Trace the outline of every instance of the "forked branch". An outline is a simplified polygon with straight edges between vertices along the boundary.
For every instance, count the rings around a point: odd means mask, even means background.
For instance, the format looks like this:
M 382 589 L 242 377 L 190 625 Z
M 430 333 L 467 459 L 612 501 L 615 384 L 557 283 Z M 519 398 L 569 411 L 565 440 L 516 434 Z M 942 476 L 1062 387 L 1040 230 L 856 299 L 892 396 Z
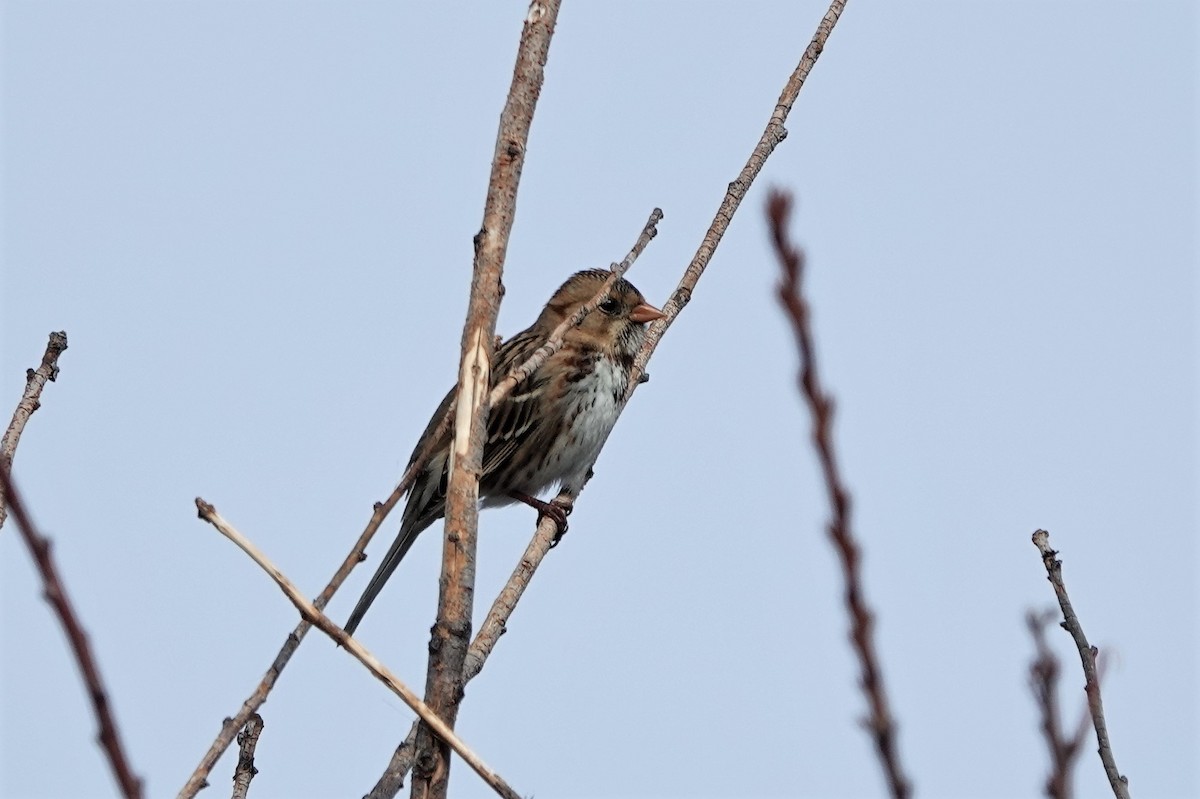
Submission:
M 1086 717 L 1070 737 L 1065 736 L 1062 729 L 1058 696 L 1058 685 L 1061 674 L 1060 663 L 1049 647 L 1045 639 L 1045 628 L 1052 619 L 1052 614 L 1029 612 L 1026 619 L 1027 626 L 1034 641 L 1036 655 L 1030 666 L 1030 684 L 1041 719 L 1041 727 L 1051 759 L 1051 771 L 1046 781 L 1045 790 L 1048 799 L 1072 799 L 1072 772 L 1087 731 Z
M 1031 538 L 1041 554 L 1043 563 L 1054 590 L 1064 617 L 1060 625 L 1070 633 L 1078 649 L 1085 677 L 1085 689 L 1089 709 L 1097 737 L 1099 755 L 1114 794 L 1119 799 L 1129 799 L 1128 779 L 1118 770 L 1109 738 L 1104 712 L 1097 666 L 1097 649 L 1089 644 L 1068 596 L 1062 576 L 1062 562 L 1056 558 L 1058 552 L 1049 546 L 1049 533 L 1044 530 L 1036 530 Z
M 787 134 L 784 123 L 807 77 L 823 49 L 846 4 L 846 0 L 833 0 L 785 87 L 763 133 L 738 177 L 730 184 L 709 228 L 671 298 L 663 307 L 665 318 L 651 324 L 644 344 L 638 354 L 622 400 L 626 405 L 636 388 L 646 380 L 645 367 L 665 332 L 689 301 L 694 287 L 705 270 L 734 215 L 766 160 Z M 508 582 L 495 601 L 479 633 L 471 645 L 465 661 L 463 683 L 479 673 L 536 570 L 554 543 L 555 523 L 547 518 L 541 520 L 534 536 Z M 395 751 L 387 768 L 369 795 L 370 799 L 388 799 L 398 792 L 415 756 L 414 737 L 412 732 Z M 572 508 L 577 497 L 561 491 L 553 502 L 567 508 Z M 640 238 L 631 254 L 634 258 L 644 244 Z M 649 232 L 655 221 L 653 216 L 646 226 Z
M 354 638 L 330 619 L 301 593 L 299 589 L 249 540 L 219 515 L 213 506 L 198 497 L 196 501 L 199 516 L 240 548 L 272 578 L 304 618 L 331 638 L 360 662 L 403 701 L 456 753 L 465 761 L 499 794 L 507 799 L 520 799 L 519 794 L 514 791 L 491 769 L 408 687 Z

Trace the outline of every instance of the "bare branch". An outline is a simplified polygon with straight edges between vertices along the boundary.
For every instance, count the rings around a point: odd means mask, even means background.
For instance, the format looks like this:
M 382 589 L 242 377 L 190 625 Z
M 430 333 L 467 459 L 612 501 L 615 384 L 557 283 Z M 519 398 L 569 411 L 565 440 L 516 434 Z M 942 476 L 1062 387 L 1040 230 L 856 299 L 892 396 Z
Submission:
M 378 780 L 375 786 L 365 795 L 363 799 L 392 799 L 404 788 L 404 780 L 412 766 L 416 756 L 416 740 L 419 724 L 414 722 L 406 738 L 397 748 L 391 758 L 388 766 Z
M 123 796 L 129 799 L 140 799 L 143 795 L 142 781 L 134 774 L 127 758 L 116 723 L 111 710 L 108 695 L 86 634 L 70 601 L 52 558 L 50 541 L 37 530 L 27 512 L 7 469 L 0 469 L 0 485 L 7 495 L 17 526 L 31 553 L 42 578 L 45 598 L 53 607 L 61 622 L 81 673 L 99 725 L 98 739 Z
M 506 623 L 541 561 L 554 545 L 558 526 L 552 517 L 545 516 L 540 519 L 534 536 L 509 580 L 495 600 L 480 630 L 471 643 L 464 662 L 463 685 L 477 676 L 505 628 Z M 615 282 L 627 272 L 657 233 L 657 223 L 663 219 L 662 209 L 654 208 L 634 245 L 622 262 L 612 264 L 612 274 L 592 300 L 553 331 L 546 345 L 540 348 L 524 363 L 518 366 L 492 390 L 490 401 L 493 405 L 503 399 L 519 381 L 530 375 L 551 355 L 561 347 L 564 335 L 602 302 Z M 417 725 L 415 723 L 405 740 L 397 747 L 385 771 L 367 795 L 367 799 L 391 799 L 403 788 L 404 777 L 412 767 L 416 754 Z M 569 511 L 573 506 L 575 497 L 562 490 L 553 502 Z
M 1064 619 L 1060 625 L 1070 633 L 1078 649 L 1085 677 L 1085 690 L 1089 708 L 1097 737 L 1099 755 L 1115 796 L 1119 799 L 1129 799 L 1128 779 L 1120 773 L 1116 765 L 1108 734 L 1104 713 L 1097 667 L 1097 649 L 1089 644 L 1080 622 L 1073 609 L 1062 578 L 1062 563 L 1056 557 L 1058 553 L 1049 546 L 1049 532 L 1039 529 L 1033 533 L 1032 540 L 1040 553 L 1050 581 L 1054 588 Z
M 546 516 L 539 521 L 535 534 L 509 580 L 494 602 L 480 630 L 471 644 L 465 661 L 463 679 L 464 685 L 478 675 L 501 635 L 506 631 L 506 623 L 540 563 L 551 548 L 557 533 L 557 525 L 553 518 Z M 415 744 L 417 726 L 415 723 L 405 740 L 394 752 L 386 769 L 365 799 L 392 799 L 403 786 L 404 777 L 412 766 L 416 755 Z M 565 508 L 570 509 L 573 499 L 568 492 L 562 490 L 554 501 Z
M 831 434 L 833 402 L 822 387 L 817 369 L 808 305 L 802 294 L 801 281 L 804 263 L 802 252 L 791 243 L 787 231 L 792 201 L 790 195 L 773 190 L 768 201 L 768 214 L 774 245 L 783 273 L 778 290 L 779 298 L 793 327 L 801 362 L 799 383 L 812 415 L 812 438 L 817 452 L 832 513 L 828 533 L 841 561 L 846 590 L 845 600 L 851 621 L 851 640 L 859 660 L 861 685 L 871 710 L 866 725 L 871 734 L 892 796 L 901 799 L 911 794 L 911 786 L 901 767 L 896 742 L 896 725 L 889 708 L 882 672 L 875 650 L 873 635 L 874 615 L 864 599 L 860 569 L 861 549 L 852 532 L 850 496 L 841 478 Z
M 663 309 L 668 318 L 650 326 L 646 343 L 638 356 L 625 396 L 626 402 L 643 378 L 645 366 L 666 329 L 687 303 L 697 281 L 710 260 L 734 213 L 766 159 L 787 133 L 782 124 L 844 7 L 846 0 L 834 0 L 784 90 L 763 136 L 738 178 L 730 187 L 702 243 L 669 302 Z M 246 701 L 237 715 L 227 722 L 180 795 L 181 799 L 194 796 L 204 785 L 204 781 L 216 761 L 232 741 L 236 731 L 249 715 L 260 707 L 308 628 L 308 623 L 303 621 L 289 637 L 257 689 Z M 378 511 L 352 552 L 355 562 L 361 559 L 363 550 L 382 519 Z M 407 479 L 397 489 L 386 504 L 385 515 L 408 487 Z M 343 576 L 330 586 L 329 595 L 340 586 Z M 531 7 L 530 18 L 542 4 L 535 2 Z M 478 248 L 487 230 L 486 224 L 477 241 Z M 424 467 L 427 457 L 413 466 Z M 523 155 L 523 147 L 515 151 Z
M 793 73 L 786 84 L 761 138 L 737 179 L 731 183 L 701 244 L 671 298 L 662 308 L 667 317 L 650 325 L 645 342 L 636 359 L 623 400 L 626 405 L 639 384 L 646 381 L 645 367 L 665 332 L 689 301 L 695 286 L 711 259 L 732 218 L 767 159 L 787 134 L 783 125 L 808 75 L 820 54 L 845 5 L 845 0 L 833 0 Z M 478 673 L 505 628 L 506 622 L 541 561 L 553 544 L 554 525 L 552 520 L 543 519 L 521 562 L 495 602 L 477 637 L 472 643 L 464 663 L 464 683 Z M 373 799 L 394 796 L 403 785 L 403 776 L 411 766 L 414 753 L 411 734 L 397 749 L 387 769 L 369 795 Z M 553 502 L 571 508 L 576 498 L 562 492 Z M 630 256 L 636 258 L 645 244 L 640 238 Z M 498 385 L 492 397 L 503 397 Z M 647 231 L 657 224 L 652 215 Z
M 1036 655 L 1030 666 L 1030 683 L 1041 717 L 1041 726 L 1051 758 L 1051 772 L 1046 781 L 1045 792 L 1050 799 L 1070 799 L 1072 792 L 1071 774 L 1086 732 L 1086 726 L 1079 728 L 1070 739 L 1064 737 L 1061 726 L 1057 689 L 1061 666 L 1045 640 L 1044 629 L 1052 619 L 1052 613 L 1038 614 L 1031 612 L 1027 615 L 1027 626 L 1034 640 Z
M 263 718 L 255 712 L 250 718 L 237 737 L 239 748 L 239 759 L 234 773 L 232 799 L 246 799 L 251 781 L 259 773 L 254 763 L 254 756 L 257 743 L 264 726 Z
M 207 778 L 216 763 L 232 742 L 239 731 L 265 702 L 279 677 L 311 627 L 307 620 L 302 620 L 289 635 L 258 685 L 234 716 L 225 719 L 219 732 L 200 762 L 178 794 L 178 799 L 190 799 L 208 785 Z M 422 471 L 435 450 L 438 439 L 450 423 L 453 406 L 443 418 L 422 451 L 405 472 L 397 486 L 383 503 L 376 503 L 371 518 L 352 549 L 329 582 L 312 603 L 322 611 L 353 569 L 365 559 L 365 548 L 391 511 L 403 496 L 417 475 Z
M 453 439 L 451 445 L 445 512 L 445 531 L 437 617 L 432 631 L 426 683 L 426 702 L 449 727 L 453 727 L 463 694 L 463 664 L 470 638 L 475 576 L 479 488 L 491 383 L 490 370 L 501 291 L 501 280 L 532 119 L 544 80 L 544 70 L 561 0 L 532 0 L 523 28 L 510 88 L 500 121 L 481 229 L 475 239 L 476 249 L 469 305 L 463 332 Z M 444 744 L 434 739 L 427 724 L 422 724 L 417 737 L 417 757 L 412 788 L 414 796 L 443 799 L 447 792 L 451 762 Z
M 218 514 L 214 507 L 200 498 L 196 498 L 196 505 L 200 516 L 241 549 L 272 578 L 304 618 L 331 638 L 360 662 L 403 701 L 456 753 L 465 761 L 499 794 L 507 799 L 520 799 L 519 794 L 514 791 L 469 748 L 424 702 L 354 638 L 347 633 L 304 596 L 296 586 L 251 542 Z
M 10 473 L 15 454 L 20 438 L 29 419 L 40 406 L 40 397 L 46 382 L 56 380 L 59 370 L 57 363 L 59 357 L 67 348 L 67 336 L 65 332 L 52 332 L 40 365 L 37 369 L 28 369 L 26 373 L 26 386 L 9 426 L 0 442 L 0 471 Z M 7 517 L 7 507 L 4 490 L 0 488 L 0 527 L 3 527 Z
M 493 407 L 511 393 L 515 386 L 535 372 L 548 358 L 561 349 L 566 333 L 578 325 L 607 298 L 612 287 L 627 272 L 649 243 L 657 234 L 657 225 L 663 218 L 662 210 L 655 207 L 632 249 L 622 261 L 611 265 L 611 274 L 594 297 L 579 308 L 552 331 L 545 344 L 540 347 L 523 363 L 514 369 L 492 389 L 488 404 Z
M 279 676 L 311 625 L 303 620 L 288 638 L 260 683 L 235 716 L 224 721 L 220 732 L 201 762 L 179 794 L 180 798 L 195 796 L 206 784 L 208 774 L 232 741 L 237 732 L 265 701 Z M 385 502 L 376 504 L 374 513 L 367 526 L 330 582 L 313 603 L 322 610 L 354 567 L 365 558 L 365 548 L 384 520 L 406 492 L 418 473 L 423 470 L 454 413 L 456 407 L 453 403 L 417 458 L 404 474 L 399 483 Z M 629 269 L 657 232 L 656 225 L 663 217 L 661 209 L 654 209 L 633 248 L 622 262 L 613 265 L 614 273 L 619 277 Z M 503 382 L 511 387 L 537 368 L 540 363 L 531 363 L 542 350 L 514 369 Z M 571 326 L 561 325 L 552 333 L 549 343 L 556 345 L 542 359 L 561 347 L 562 337 Z M 603 301 L 615 278 L 588 304 L 593 308 Z M 501 400 L 508 392 L 500 394 L 493 390 L 491 404 Z M 411 767 L 411 755 L 400 777 Z M 402 787 L 402 781 L 395 788 Z
M 738 177 L 728 185 L 726 193 L 699 247 L 672 296 L 661 308 L 666 317 L 649 325 L 646 339 L 636 359 L 625 394 L 626 402 L 640 384 L 646 365 L 666 331 L 690 300 L 696 284 L 711 260 L 733 217 L 768 158 L 788 134 L 784 124 L 799 93 L 823 49 L 846 4 L 846 0 L 833 0 L 794 71 L 786 83 L 762 135 Z

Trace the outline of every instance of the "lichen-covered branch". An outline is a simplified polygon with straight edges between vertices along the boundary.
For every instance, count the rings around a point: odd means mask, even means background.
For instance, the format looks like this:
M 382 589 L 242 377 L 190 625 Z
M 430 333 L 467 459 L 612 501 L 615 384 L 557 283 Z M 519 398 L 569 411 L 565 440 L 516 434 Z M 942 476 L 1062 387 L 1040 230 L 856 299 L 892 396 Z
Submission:
M 1097 666 L 1097 649 L 1089 644 L 1068 596 L 1062 576 L 1062 562 L 1056 558 L 1058 552 L 1049 546 L 1049 532 L 1037 529 L 1032 536 L 1033 544 L 1038 548 L 1064 617 L 1062 625 L 1071 635 L 1078 649 L 1085 677 L 1085 690 L 1089 708 L 1098 741 L 1098 753 L 1114 794 L 1119 799 L 1129 799 L 1128 779 L 1117 768 L 1106 725 Z
M 253 760 L 258 740 L 264 727 L 263 718 L 255 712 L 249 719 L 237 736 L 237 741 L 239 745 L 239 756 L 233 779 L 234 787 L 231 795 L 232 799 L 247 799 L 251 781 L 259 773 Z
M 56 380 L 59 370 L 57 363 L 59 357 L 67 348 L 67 336 L 65 332 L 52 332 L 49 336 L 49 340 L 40 365 L 35 369 L 28 369 L 26 373 L 26 385 L 21 399 L 18 403 L 9 426 L 0 442 L 0 471 L 10 474 L 16 450 L 25 427 L 31 416 L 41 405 L 40 397 L 46 383 Z M 0 527 L 4 526 L 7 516 L 6 492 L 0 487 Z

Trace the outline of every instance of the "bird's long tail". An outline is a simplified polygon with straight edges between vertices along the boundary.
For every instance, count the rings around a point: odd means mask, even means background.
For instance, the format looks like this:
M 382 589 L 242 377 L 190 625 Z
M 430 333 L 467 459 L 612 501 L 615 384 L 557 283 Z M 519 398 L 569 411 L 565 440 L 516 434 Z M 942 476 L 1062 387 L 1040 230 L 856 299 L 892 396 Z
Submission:
M 353 634 L 365 614 L 385 584 L 415 541 L 419 534 L 433 522 L 433 518 L 405 518 L 398 535 L 387 552 L 350 616 L 344 628 L 347 633 Z

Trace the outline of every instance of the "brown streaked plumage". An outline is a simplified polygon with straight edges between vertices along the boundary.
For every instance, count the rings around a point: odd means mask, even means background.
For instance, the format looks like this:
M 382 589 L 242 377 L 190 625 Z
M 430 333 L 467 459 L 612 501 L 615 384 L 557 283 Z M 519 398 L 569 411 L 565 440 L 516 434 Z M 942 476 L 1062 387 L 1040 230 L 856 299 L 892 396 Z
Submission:
M 582 486 L 588 469 L 615 422 L 633 361 L 643 340 L 645 324 L 663 316 L 632 284 L 622 278 L 612 287 L 608 299 L 565 334 L 562 347 L 490 411 L 479 492 L 484 508 L 524 501 L 552 514 L 535 496 L 556 484 L 578 491 Z M 344 627 L 352 634 L 377 595 L 421 532 L 444 515 L 451 430 L 442 433 L 429 463 L 413 482 L 402 517 L 400 530 Z M 532 355 L 559 324 L 595 296 L 610 273 L 605 270 L 588 270 L 574 274 L 553 295 L 532 326 L 509 339 L 497 349 L 491 373 L 493 386 Z M 409 459 L 410 466 L 433 434 L 454 399 L 456 389 L 451 389 L 435 412 Z

